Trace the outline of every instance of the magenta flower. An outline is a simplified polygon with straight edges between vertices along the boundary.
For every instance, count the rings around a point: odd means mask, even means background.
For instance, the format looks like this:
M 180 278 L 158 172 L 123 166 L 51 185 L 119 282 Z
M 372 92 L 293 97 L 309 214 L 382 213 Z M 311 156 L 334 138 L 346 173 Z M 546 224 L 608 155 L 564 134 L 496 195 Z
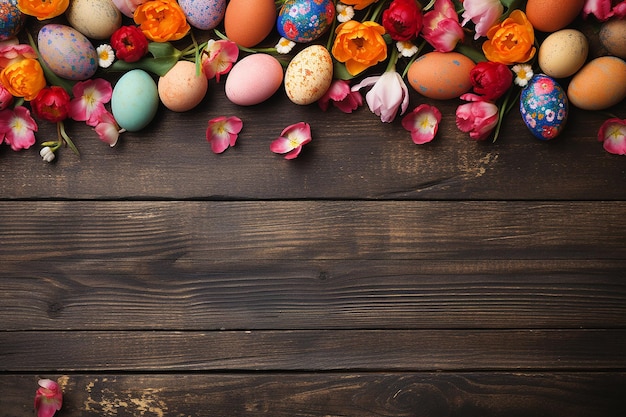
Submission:
M 424 14 L 422 36 L 427 42 L 433 46 L 436 51 L 443 52 L 450 52 L 455 48 L 457 43 L 464 40 L 464 32 L 459 22 L 457 13 L 451 0 L 439 0 L 435 2 L 434 9 Z
M 34 406 L 38 417 L 52 417 L 56 411 L 60 410 L 62 406 L 62 392 L 59 387 L 58 383 L 49 379 L 41 379 L 38 381 L 39 387 L 35 395 Z
M 603 143 L 603 147 L 607 152 L 619 155 L 626 155 L 626 119 L 611 118 L 605 121 L 600 128 L 598 135 L 598 140 Z
M 488 31 L 498 20 L 502 15 L 504 11 L 504 8 L 500 0 L 465 0 L 463 3 L 464 11 L 462 15 L 463 19 L 462 26 L 465 26 L 470 20 L 475 24 L 474 32 L 475 31 L 474 39 L 476 40 L 482 36 L 486 36 Z
M 300 122 L 286 127 L 282 132 L 280 137 L 274 140 L 270 145 L 270 150 L 275 153 L 284 154 L 285 159 L 295 159 L 299 154 L 303 146 L 312 140 L 310 128 L 310 125 L 304 122 Z
M 423 144 L 433 140 L 438 130 L 438 126 L 442 116 L 440 112 L 436 107 L 425 104 L 421 104 L 408 114 L 402 119 L 402 125 L 407 131 L 411 132 L 412 139 L 415 144 Z
M 13 102 L 14 98 L 10 92 L 2 85 L 0 83 L 0 110 L 3 110 L 9 107 Z
M 201 60 L 202 69 L 207 79 L 216 78 L 216 81 L 219 82 L 220 76 L 228 73 L 238 58 L 239 52 L 238 46 L 235 42 L 227 40 L 217 40 L 210 39 L 202 53 Z
M 409 94 L 408 89 L 400 74 L 393 70 L 386 71 L 380 76 L 367 77 L 358 84 L 352 87 L 352 91 L 357 91 L 361 88 L 369 86 L 373 86 L 366 95 L 366 100 L 371 111 L 382 119 L 381 121 L 387 123 L 393 121 L 398 111 L 402 114 L 406 113 L 409 103 Z
M 476 140 L 484 140 L 489 136 L 497 125 L 499 113 L 498 107 L 493 103 L 483 100 L 478 96 L 474 94 L 464 94 L 459 98 L 471 102 L 458 106 L 456 113 L 456 123 L 458 128 L 462 131 L 470 134 L 470 138 Z
M 212 151 L 217 154 L 225 151 L 230 146 L 234 146 L 238 137 L 239 132 L 242 130 L 243 125 L 242 120 L 234 116 L 228 117 L 223 116 L 212 119 L 208 123 L 208 127 L 206 131 L 206 139 L 211 145 Z
M 590 15 L 594 15 L 597 19 L 601 21 L 605 21 L 612 17 L 614 13 L 612 7 L 612 0 L 586 0 L 582 11 L 582 15 L 585 19 Z
M 112 96 L 112 87 L 110 82 L 100 78 L 77 82 L 72 89 L 73 94 L 73 98 L 70 103 L 69 108 L 69 115 L 73 120 L 80 121 L 85 121 L 87 125 L 94 127 L 98 124 L 102 115 L 106 110 L 104 105 L 110 101 Z
M 98 123 L 95 125 L 94 129 L 99 137 L 99 139 L 113 147 L 116 145 L 119 138 L 119 135 L 125 131 L 125 129 L 120 129 L 120 127 L 117 123 L 113 115 L 110 112 L 106 111 L 100 115 Z
M 334 79 L 329 88 L 323 96 L 318 101 L 319 107 L 325 112 L 328 108 L 330 103 L 345 113 L 351 113 L 363 104 L 363 99 L 361 94 L 357 91 L 351 91 L 349 83 L 344 80 Z
M 13 109 L 7 109 L 0 111 L 0 144 L 3 141 L 10 145 L 12 149 L 16 151 L 30 148 L 35 142 L 35 137 L 34 133 L 39 129 L 35 121 L 31 116 L 30 112 L 25 106 L 17 106 Z

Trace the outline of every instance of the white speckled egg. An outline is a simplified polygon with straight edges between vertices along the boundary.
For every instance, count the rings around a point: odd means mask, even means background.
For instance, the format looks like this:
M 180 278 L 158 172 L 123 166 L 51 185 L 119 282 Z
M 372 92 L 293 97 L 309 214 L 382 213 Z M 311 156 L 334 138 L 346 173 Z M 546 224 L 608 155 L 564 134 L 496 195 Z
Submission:
M 156 83 L 148 73 L 139 69 L 134 69 L 124 74 L 117 82 L 113 90 L 111 101 L 111 107 L 113 115 L 120 127 L 132 132 L 141 130 L 149 124 L 153 119 L 158 109 L 159 99 L 157 87 Z
M 92 77 L 96 72 L 98 65 L 98 58 L 95 48 L 85 36 L 76 30 L 68 26 L 59 24 L 47 24 L 40 29 L 37 42 L 39 51 L 43 60 L 50 70 L 60 77 L 72 80 L 85 80 Z
M 258 104 L 268 99 L 277 92 L 283 81 L 283 68 L 279 61 L 271 55 L 262 53 L 255 53 L 245 57 L 237 62 L 232 68 L 227 77 L 225 87 L 225 94 L 230 101 L 238 105 L 247 106 Z
M 179 0 L 178 2 L 186 17 L 190 25 L 199 29 L 204 30 L 212 29 L 219 25 L 224 17 L 226 8 L 226 0 Z
M 333 76 L 333 65 L 331 57 L 327 49 L 320 45 L 312 45 L 307 47 L 294 56 L 287 68 L 285 73 L 284 82 L 285 90 L 289 99 L 296 104 L 303 105 L 307 105 L 315 102 L 323 96 L 330 86 Z
M 121 26 L 122 20 L 122 14 L 111 0 L 72 0 L 66 12 L 66 16 L 68 21 L 71 26 L 86 36 L 93 39 L 107 39 Z
M 0 3 L 0 41 L 9 39 L 17 35 L 23 26 L 25 21 L 25 15 L 17 8 L 17 0 L 2 0 Z

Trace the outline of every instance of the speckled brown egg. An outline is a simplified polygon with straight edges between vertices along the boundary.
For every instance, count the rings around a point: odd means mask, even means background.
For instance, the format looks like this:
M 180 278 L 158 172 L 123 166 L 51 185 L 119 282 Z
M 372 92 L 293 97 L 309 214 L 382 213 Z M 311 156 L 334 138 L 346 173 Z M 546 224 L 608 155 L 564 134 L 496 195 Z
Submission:
M 288 97 L 294 104 L 305 105 L 310 104 L 317 101 L 323 96 L 330 86 L 333 76 L 333 65 L 331 57 L 327 49 L 320 45 L 312 45 L 297 53 L 287 67 L 284 78 L 284 86 Z
M 424 96 L 429 98 L 443 100 L 456 98 L 470 90 L 472 86 L 471 82 L 470 73 L 475 65 L 473 61 L 463 54 L 456 52 L 435 52 L 437 51 L 424 54 L 410 65 L 408 73 L 408 82 L 415 90 Z
M 626 20 L 618 19 L 614 19 L 602 24 L 599 34 L 600 42 L 609 53 L 626 60 Z

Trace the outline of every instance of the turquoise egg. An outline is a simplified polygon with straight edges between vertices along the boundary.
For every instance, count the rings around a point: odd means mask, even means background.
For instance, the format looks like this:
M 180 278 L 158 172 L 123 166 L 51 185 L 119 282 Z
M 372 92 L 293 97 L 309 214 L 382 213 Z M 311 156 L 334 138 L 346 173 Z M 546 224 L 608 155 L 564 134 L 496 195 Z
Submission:
M 335 8 L 333 0 L 287 0 L 280 9 L 277 21 L 277 28 L 280 35 L 285 38 L 296 42 L 305 43 L 319 38 L 331 25 L 335 16 Z
M 116 83 L 112 93 L 111 104 L 112 113 L 119 126 L 131 132 L 138 131 L 147 126 L 154 118 L 158 109 L 159 101 L 157 84 L 147 72 L 139 69 L 134 69 L 124 74 Z
M 179 0 L 178 3 L 185 15 L 190 25 L 201 30 L 207 30 L 212 29 L 219 25 L 224 18 L 226 7 L 226 0 Z
M 537 74 L 531 79 L 526 87 L 522 91 L 520 97 L 520 111 L 523 119 L 526 125 L 532 134 L 539 139 L 544 140 L 549 140 L 558 136 L 564 128 L 567 120 L 569 103 L 564 89 L 552 78 L 544 74 Z
M 37 40 L 38 48 L 41 56 L 44 62 L 53 73 L 63 78 L 76 81 L 81 81 L 91 78 L 95 73 L 98 67 L 98 58 L 96 50 L 88 38 L 81 33 L 70 26 L 59 24 L 47 24 L 40 29 Z
M 17 0 L 0 0 L 0 42 L 16 36 L 23 27 L 25 20 L 25 15 L 17 8 Z

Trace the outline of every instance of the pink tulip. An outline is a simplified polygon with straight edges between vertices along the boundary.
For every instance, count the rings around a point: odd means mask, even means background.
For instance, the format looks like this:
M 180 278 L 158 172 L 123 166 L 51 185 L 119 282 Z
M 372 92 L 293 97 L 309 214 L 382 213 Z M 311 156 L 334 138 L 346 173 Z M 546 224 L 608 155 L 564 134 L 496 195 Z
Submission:
M 85 121 L 88 126 L 96 126 L 99 122 L 102 114 L 106 112 L 104 105 L 110 101 L 112 96 L 112 87 L 110 82 L 103 79 L 90 79 L 85 81 L 81 81 L 75 84 L 72 90 L 74 98 L 71 100 L 69 108 L 69 117 L 76 121 Z
M 402 126 L 411 133 L 412 139 L 415 144 L 423 144 L 433 140 L 438 130 L 438 126 L 442 116 L 440 112 L 436 107 L 425 104 L 421 104 L 408 114 L 402 119 Z
M 603 143 L 603 147 L 607 152 L 619 155 L 626 155 L 626 119 L 611 118 L 605 121 L 599 130 L 598 136 L 598 140 Z
M 62 393 L 57 382 L 47 379 L 40 379 L 38 383 L 40 387 L 36 393 L 34 404 L 38 417 L 52 417 L 56 411 L 60 410 L 62 406 Z
M 327 110 L 331 102 L 336 107 L 345 113 L 351 113 L 363 104 L 363 100 L 361 94 L 357 91 L 352 91 L 348 82 L 344 80 L 335 79 L 331 84 L 331 85 L 325 94 L 318 101 L 318 105 L 323 111 Z
M 381 76 L 367 77 L 358 84 L 352 87 L 352 91 L 356 91 L 364 87 L 373 86 L 366 95 L 366 100 L 371 111 L 382 119 L 381 121 L 387 123 L 393 121 L 398 111 L 402 114 L 406 113 L 409 103 L 409 94 L 408 89 L 400 74 L 395 71 L 385 71 Z
M 494 25 L 502 15 L 504 11 L 504 8 L 500 0 L 465 0 L 463 3 L 464 11 L 462 15 L 463 19 L 462 26 L 464 26 L 471 20 L 475 25 L 474 32 L 475 30 L 474 40 L 486 35 L 490 27 Z
M 95 131 L 98 135 L 101 140 L 106 143 L 113 147 L 117 144 L 120 134 L 126 130 L 120 128 L 116 121 L 114 117 L 110 112 L 106 111 L 100 115 L 99 121 L 94 128 Z
M 590 15 L 594 15 L 597 19 L 601 21 L 605 21 L 613 16 L 612 4 L 611 0 L 586 0 L 583 9 L 582 14 L 585 19 Z
M 237 60 L 239 55 L 239 50 L 237 44 L 229 40 L 214 40 L 210 39 L 201 56 L 201 63 L 203 72 L 208 80 L 216 77 L 216 81 L 219 82 L 220 76 L 228 73 L 231 69 L 233 65 Z
M 470 138 L 476 140 L 484 140 L 489 136 L 497 125 L 499 112 L 498 107 L 494 104 L 490 102 L 481 100 L 479 96 L 472 94 L 463 94 L 460 98 L 471 102 L 458 106 L 456 113 L 456 123 L 458 128 L 462 131 L 470 134 Z
M 13 109 L 7 109 L 0 111 L 0 143 L 5 142 L 10 145 L 12 149 L 16 151 L 29 148 L 36 142 L 34 132 L 39 129 L 35 121 L 31 116 L 30 112 L 25 106 L 17 106 Z
M 422 37 L 439 52 L 450 52 L 455 48 L 458 42 L 463 41 L 464 37 L 464 32 L 459 22 L 458 16 L 451 0 L 436 0 L 434 9 L 426 13 L 423 18 L 423 22 Z

